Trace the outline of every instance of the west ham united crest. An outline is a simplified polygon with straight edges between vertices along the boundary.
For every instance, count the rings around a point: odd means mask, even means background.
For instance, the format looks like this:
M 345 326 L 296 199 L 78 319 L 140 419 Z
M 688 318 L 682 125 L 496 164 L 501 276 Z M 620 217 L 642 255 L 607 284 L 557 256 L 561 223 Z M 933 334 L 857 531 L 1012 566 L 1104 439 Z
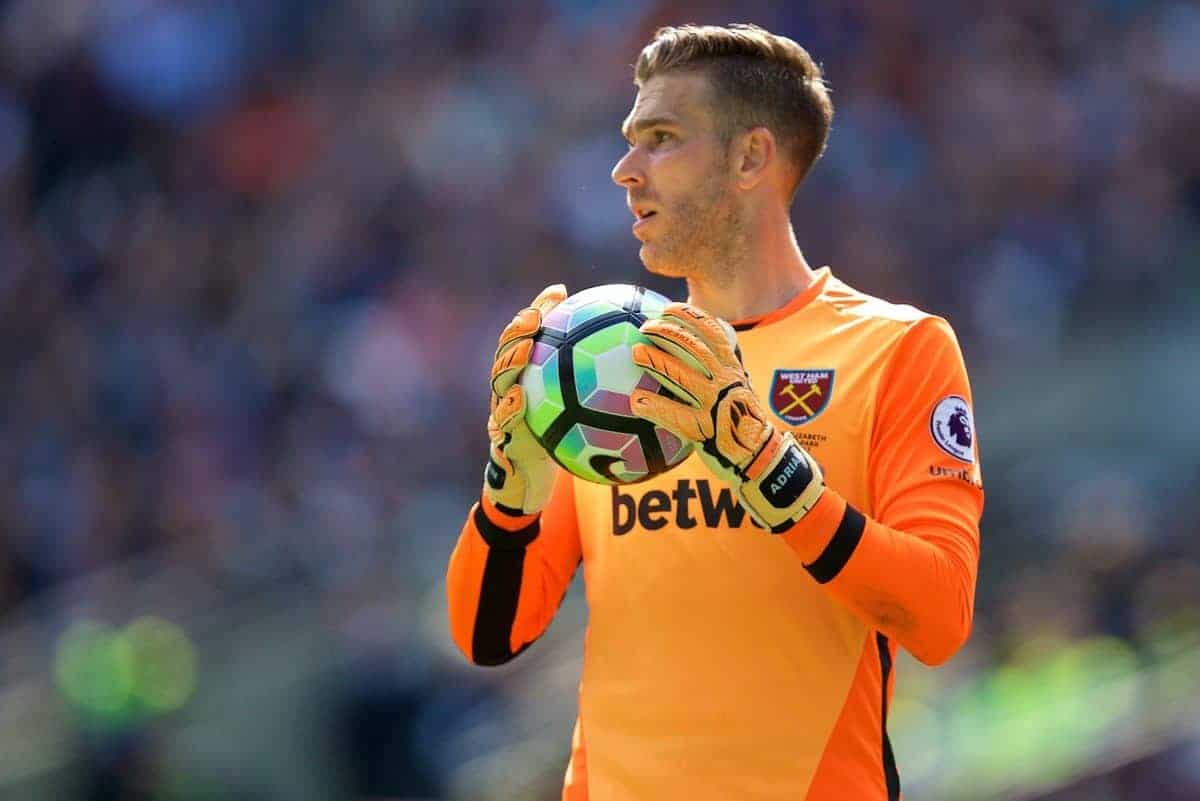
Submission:
M 825 409 L 831 398 L 834 381 L 834 369 L 777 369 L 774 373 L 770 393 L 770 402 L 772 410 L 786 422 L 792 425 L 800 425 L 813 419 Z

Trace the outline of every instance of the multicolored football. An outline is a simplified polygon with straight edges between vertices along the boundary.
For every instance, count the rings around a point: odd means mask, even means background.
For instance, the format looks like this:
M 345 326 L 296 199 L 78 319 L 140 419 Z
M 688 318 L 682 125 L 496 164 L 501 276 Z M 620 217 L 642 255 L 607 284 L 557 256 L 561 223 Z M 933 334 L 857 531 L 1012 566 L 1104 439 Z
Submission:
M 650 342 L 638 329 L 646 319 L 656 318 L 670 301 L 658 293 L 630 284 L 609 284 L 588 289 L 572 295 L 547 314 L 535 342 L 530 364 L 523 370 L 520 382 L 527 396 L 526 420 L 535 437 L 560 465 L 578 477 L 599 484 L 631 484 L 659 475 L 685 460 L 693 446 L 663 428 L 632 415 L 629 396 L 635 387 L 670 394 L 659 382 L 632 361 L 631 345 Z

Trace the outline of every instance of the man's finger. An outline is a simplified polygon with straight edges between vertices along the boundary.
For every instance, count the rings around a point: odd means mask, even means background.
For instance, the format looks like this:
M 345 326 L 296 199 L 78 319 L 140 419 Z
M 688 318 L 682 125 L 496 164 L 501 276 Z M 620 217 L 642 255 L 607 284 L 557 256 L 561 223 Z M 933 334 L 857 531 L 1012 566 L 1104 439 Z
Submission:
M 522 387 L 514 384 L 498 401 L 492 415 L 492 419 L 497 429 L 502 432 L 508 432 L 520 419 L 524 413 L 525 407 L 524 393 Z
M 533 338 L 525 338 L 512 343 L 508 348 L 498 355 L 492 366 L 491 383 L 493 393 L 497 396 L 502 396 L 515 384 L 520 372 L 529 363 L 534 345 Z
M 641 333 L 651 339 L 656 346 L 689 364 L 693 364 L 707 378 L 711 378 L 720 366 L 718 360 L 711 350 L 694 331 L 672 320 L 660 320 L 648 320 L 640 328 Z
M 501 333 L 495 354 L 491 378 L 493 390 L 497 395 L 503 395 L 516 380 L 516 374 L 528 363 L 532 350 L 532 338 L 540 331 L 543 316 L 568 296 L 564 285 L 556 284 L 547 287 L 534 299 L 531 305 L 519 311 Z
M 536 310 L 543 317 L 556 306 L 568 297 L 568 294 L 564 284 L 559 283 L 548 286 L 531 302 L 530 307 Z
M 733 356 L 736 340 L 731 327 L 722 320 L 690 304 L 675 302 L 665 307 L 661 315 L 661 319 L 676 323 L 691 331 L 719 358 L 726 361 Z
M 703 426 L 709 423 L 707 417 L 683 403 L 640 389 L 635 389 L 630 395 L 631 409 L 634 415 L 660 426 L 686 441 L 698 442 L 706 439 L 710 435 L 703 430 Z
M 690 368 L 681 360 L 669 353 L 642 343 L 637 343 L 630 348 L 633 362 L 647 371 L 657 380 L 687 403 L 696 408 L 701 406 L 700 398 L 701 388 L 707 380 L 696 371 Z
M 541 323 L 541 315 L 536 309 L 529 307 L 519 311 L 501 333 L 496 351 L 497 358 L 504 351 L 515 343 L 533 336 L 539 331 Z

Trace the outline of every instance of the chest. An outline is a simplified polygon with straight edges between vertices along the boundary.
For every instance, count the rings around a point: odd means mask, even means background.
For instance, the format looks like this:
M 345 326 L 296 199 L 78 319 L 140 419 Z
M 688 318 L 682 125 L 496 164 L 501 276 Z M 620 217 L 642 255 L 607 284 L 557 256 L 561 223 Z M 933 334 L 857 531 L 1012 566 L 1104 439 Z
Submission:
M 871 510 L 868 473 L 877 384 L 887 344 L 866 340 L 852 327 L 821 326 L 810 332 L 747 331 L 738 336 L 742 359 L 760 403 L 774 425 L 793 434 L 821 465 L 828 484 L 869 515 Z M 579 522 L 585 553 L 600 554 L 613 548 L 615 540 L 642 541 L 652 534 L 656 540 L 671 539 L 708 540 L 719 549 L 723 538 L 769 540 L 756 530 L 729 487 L 714 477 L 695 454 L 670 472 L 645 482 L 615 488 L 576 481 Z
M 781 430 L 790 431 L 821 465 L 828 482 L 861 508 L 868 506 L 867 475 L 878 382 L 887 347 L 863 338 L 868 332 L 849 327 L 777 334 L 768 329 L 746 331 L 739 337 L 743 361 L 754 389 L 772 424 Z

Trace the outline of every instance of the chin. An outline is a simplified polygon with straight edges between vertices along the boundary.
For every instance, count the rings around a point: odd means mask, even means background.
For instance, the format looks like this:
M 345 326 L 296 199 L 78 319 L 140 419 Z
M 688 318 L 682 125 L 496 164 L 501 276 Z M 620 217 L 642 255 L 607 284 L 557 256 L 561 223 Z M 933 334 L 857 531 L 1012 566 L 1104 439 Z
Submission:
M 643 243 L 639 251 L 639 257 L 645 268 L 650 273 L 672 278 L 686 278 L 690 273 L 686 266 L 664 255 L 659 248 L 650 243 Z

